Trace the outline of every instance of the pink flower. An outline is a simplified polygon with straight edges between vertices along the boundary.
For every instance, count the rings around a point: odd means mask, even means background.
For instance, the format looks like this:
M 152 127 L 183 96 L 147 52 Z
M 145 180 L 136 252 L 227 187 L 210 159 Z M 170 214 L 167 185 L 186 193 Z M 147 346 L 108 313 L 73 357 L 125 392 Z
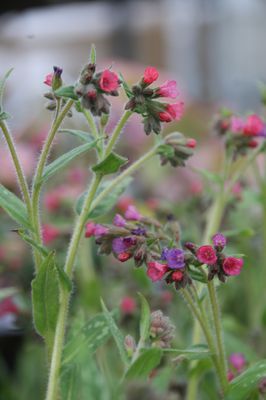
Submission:
M 227 379 L 230 383 L 234 378 L 235 377 L 232 371 L 230 370 L 228 370 L 227 375 Z
M 60 192 L 56 190 L 55 190 L 48 193 L 44 196 L 44 204 L 48 211 L 52 212 L 56 211 L 60 207 L 62 198 Z
M 116 214 L 113 220 L 113 224 L 118 227 L 123 227 L 125 226 L 127 222 L 120 214 Z
M 96 224 L 94 230 L 94 235 L 96 238 L 100 238 L 102 236 L 108 233 L 109 229 L 106 227 L 100 224 Z
M 17 305 L 15 303 L 12 297 L 7 297 L 1 301 L 0 304 L 0 317 L 2 317 L 8 314 L 13 314 L 18 315 L 19 313 L 19 309 Z
M 164 84 L 160 86 L 156 92 L 156 94 L 157 94 L 163 97 L 166 97 L 174 99 L 180 94 L 177 88 L 177 82 L 174 80 L 167 80 Z
M 170 104 L 166 105 L 165 110 L 164 112 L 160 112 L 159 115 L 159 117 L 160 121 L 165 122 L 170 122 L 174 120 L 180 120 L 184 112 L 184 103 L 182 102 L 177 102 L 179 103 Z
M 54 74 L 52 73 L 48 73 L 50 74 L 46 75 L 44 82 L 44 84 L 45 84 L 51 87 L 52 85 L 53 76 Z
M 239 275 L 243 266 L 243 259 L 234 257 L 228 257 L 224 259 L 223 266 L 222 266 L 224 271 L 227 275 L 232 276 Z
M 236 369 L 238 373 L 242 372 L 242 371 L 246 364 L 246 361 L 244 355 L 241 353 L 232 353 L 229 358 L 229 361 L 234 369 Z
M 42 228 L 42 232 L 43 240 L 45 245 L 50 243 L 57 239 L 59 237 L 60 233 L 59 229 L 54 226 L 55 225 L 48 224 L 44 224 Z
M 233 116 L 231 119 L 230 126 L 231 131 L 237 133 L 243 132 L 242 131 L 244 126 L 244 122 L 241 118 Z
M 85 236 L 86 238 L 90 238 L 90 237 L 94 236 L 95 232 L 95 228 L 96 226 L 94 222 L 90 222 L 86 224 L 85 229 Z
M 191 148 L 195 148 L 197 144 L 197 141 L 193 138 L 189 138 L 188 140 L 187 138 L 186 147 Z
M 133 256 L 129 253 L 127 252 L 123 252 L 119 254 L 118 253 L 117 257 L 120 262 L 125 262 Z
M 184 275 L 182 271 L 175 271 L 171 276 L 172 280 L 176 282 L 178 282 L 182 281 Z
M 217 258 L 216 253 L 214 249 L 211 245 L 206 245 L 199 247 L 199 248 L 196 253 L 197 259 L 201 262 L 208 265 L 213 265 L 217 262 Z
M 159 73 L 155 67 L 148 66 L 145 70 L 144 73 L 143 81 L 144 83 L 149 85 L 150 84 L 157 80 L 159 76 Z
M 264 124 L 261 118 L 255 114 L 248 116 L 246 121 L 244 125 L 244 134 L 248 136 L 255 136 L 259 134 L 263 129 L 264 128 Z
M 128 196 L 124 196 L 120 198 L 117 203 L 117 208 L 118 208 L 120 212 L 125 212 L 130 205 L 133 205 L 134 201 L 132 197 Z
M 122 312 L 122 313 L 130 315 L 134 314 L 134 313 L 136 310 L 136 302 L 134 298 L 128 296 L 123 298 L 120 304 L 120 309 Z
M 129 220 L 131 220 L 138 221 L 142 219 L 142 216 L 138 211 L 135 206 L 131 205 L 129 205 L 125 213 L 125 218 Z
M 166 264 L 162 264 L 158 262 L 150 262 L 146 265 L 148 266 L 147 273 L 148 276 L 153 282 L 161 280 L 168 269 L 168 267 Z
M 224 235 L 220 233 L 216 233 L 214 236 L 213 234 L 212 241 L 215 247 L 220 248 L 218 249 L 223 249 L 226 245 L 227 241 Z
M 106 92 L 111 92 L 117 90 L 119 86 L 119 79 L 117 74 L 113 72 L 112 73 L 109 69 L 105 69 L 101 74 L 99 82 L 99 85 L 102 90 Z

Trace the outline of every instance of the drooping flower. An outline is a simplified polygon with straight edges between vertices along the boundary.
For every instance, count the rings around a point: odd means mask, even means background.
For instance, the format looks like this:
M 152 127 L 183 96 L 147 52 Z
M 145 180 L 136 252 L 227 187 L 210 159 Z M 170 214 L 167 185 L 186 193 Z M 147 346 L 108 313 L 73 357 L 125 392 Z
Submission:
M 264 124 L 261 118 L 255 114 L 251 114 L 253 115 L 248 116 L 244 125 L 243 130 L 244 134 L 248 136 L 255 136 L 259 134 L 263 129 L 264 128 Z
M 48 74 L 47 74 L 43 83 L 46 84 L 46 85 L 51 87 L 52 86 L 53 74 L 54 73 L 50 73 Z
M 214 245 L 217 249 L 221 250 L 226 246 L 226 242 L 227 242 L 225 237 L 224 235 L 220 233 L 216 233 L 212 238 L 212 241 Z
M 103 71 L 100 76 L 99 83 L 100 88 L 105 92 L 110 92 L 115 91 L 118 89 L 120 82 L 119 83 L 119 78 L 117 74 L 113 72 L 108 69 L 107 69 Z
M 94 222 L 90 222 L 86 224 L 85 229 L 85 236 L 86 238 L 90 238 L 90 237 L 94 236 L 95 230 L 95 228 L 96 224 Z
M 127 237 L 123 238 L 121 237 L 117 237 L 119 238 L 115 238 L 112 242 L 112 248 L 114 252 L 114 253 L 118 254 L 126 252 L 127 250 L 135 244 L 135 239 L 132 237 Z
M 164 248 L 164 252 L 163 256 L 164 256 L 169 268 L 172 269 L 181 269 L 185 267 L 184 255 L 184 251 L 180 249 L 176 248 L 171 248 L 173 249 L 169 249 L 165 250 Z
M 167 265 L 157 262 L 153 261 L 155 262 L 148 262 L 147 265 L 147 274 L 148 276 L 153 282 L 161 280 L 167 271 L 168 269 Z
M 197 259 L 201 262 L 208 265 L 213 265 L 217 262 L 217 258 L 216 253 L 214 249 L 211 245 L 206 245 L 199 247 L 196 253 Z
M 246 364 L 246 360 L 243 354 L 241 353 L 232 353 L 229 357 L 229 361 L 233 368 L 237 370 L 238 373 L 242 372 L 242 371 Z
M 138 211 L 135 206 L 131 205 L 129 205 L 124 215 L 126 219 L 136 221 L 140 221 L 142 218 L 142 216 Z
M 148 85 L 149 85 L 157 80 L 159 76 L 159 73 L 155 67 L 149 66 L 145 69 L 143 79 L 143 82 Z
M 164 84 L 160 86 L 156 92 L 156 94 L 162 97 L 166 97 L 174 99 L 180 94 L 177 88 L 177 82 L 174 80 L 167 80 Z
M 97 239 L 98 238 L 102 236 L 107 234 L 109 230 L 108 228 L 100 224 L 96 224 L 94 230 L 94 235 Z
M 168 104 L 165 106 L 165 110 L 163 112 L 159 112 L 159 117 L 160 121 L 165 122 L 172 122 L 170 121 L 176 120 L 176 121 L 180 120 L 184 112 L 184 102 L 180 101 L 180 102 L 172 104 Z
M 243 265 L 243 259 L 229 256 L 231 257 L 229 257 L 225 258 L 224 262 L 222 267 L 225 273 L 230 276 L 234 276 L 239 275 L 242 269 Z
M 113 220 L 113 224 L 118 227 L 123 227 L 125 226 L 127 222 L 120 214 L 116 214 Z

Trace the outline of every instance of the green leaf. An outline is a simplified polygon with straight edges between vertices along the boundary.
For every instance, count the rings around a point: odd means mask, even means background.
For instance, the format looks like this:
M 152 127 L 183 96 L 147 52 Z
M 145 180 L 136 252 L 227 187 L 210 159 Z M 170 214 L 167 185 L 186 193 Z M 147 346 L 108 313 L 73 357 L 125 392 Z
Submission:
M 158 146 L 157 150 L 157 154 L 163 155 L 164 156 L 168 158 L 170 158 L 174 157 L 175 153 L 173 146 L 165 144 L 161 144 L 163 145 Z
M 128 177 L 119 184 L 112 189 L 108 195 L 103 197 L 103 198 L 100 202 L 95 204 L 95 201 L 92 204 L 91 210 L 86 218 L 96 218 L 102 216 L 110 211 L 116 204 L 118 199 L 122 194 L 130 183 L 132 182 L 132 178 Z M 85 191 L 79 198 L 76 204 L 75 211 L 76 209 L 77 214 L 80 214 L 83 206 L 85 196 L 88 194 Z M 112 182 L 104 182 L 100 187 L 97 192 L 96 201 L 98 196 L 112 184 Z
M 195 345 L 190 347 L 186 349 L 176 349 L 172 348 L 168 349 L 163 349 L 163 352 L 170 355 L 175 355 L 184 357 L 185 359 L 192 360 L 197 360 L 201 359 L 208 358 L 212 355 L 211 354 L 208 348 L 209 347 L 204 344 L 198 344 L 200 345 Z
M 78 96 L 75 94 L 74 90 L 74 86 L 72 85 L 70 86 L 63 86 L 58 89 L 54 91 L 54 93 L 57 97 L 61 97 L 68 98 L 75 100 L 78 100 Z
M 44 260 L 36 276 L 32 282 L 32 293 L 33 315 L 34 322 L 36 330 L 40 335 L 47 339 L 53 337 L 56 325 L 59 306 L 59 288 L 57 272 L 55 267 L 54 258 L 54 253 L 52 252 Z
M 252 228 L 248 227 L 247 228 L 239 229 L 228 230 L 223 232 L 223 234 L 227 237 L 232 237 L 237 236 L 246 237 L 248 238 L 254 236 L 255 232 Z
M 94 44 L 91 45 L 90 58 L 90 63 L 92 64 L 96 64 L 96 49 Z
M 141 300 L 141 308 L 140 327 L 140 341 L 143 345 L 144 344 L 149 335 L 150 327 L 150 308 L 148 303 L 145 297 L 140 293 L 138 293 L 139 296 Z
M 127 371 L 125 377 L 129 379 L 132 379 L 147 378 L 152 370 L 157 367 L 161 360 L 163 353 L 162 349 L 158 348 L 150 348 L 152 349 L 145 350 L 131 365 Z
M 202 283 L 206 283 L 207 281 L 206 275 L 205 277 L 204 274 L 198 269 L 194 268 L 190 266 L 189 271 L 190 276 L 194 279 L 192 280 L 194 280 L 198 281 Z
M 102 299 L 101 298 L 101 303 L 103 311 L 103 313 L 106 319 L 107 324 L 114 339 L 116 343 L 121 359 L 125 366 L 127 366 L 129 362 L 128 356 L 125 349 L 124 342 L 124 338 L 115 321 L 112 315 L 108 310 L 105 305 Z
M 38 243 L 29 236 L 23 229 L 20 229 L 17 231 L 20 237 L 26 242 L 39 251 L 42 255 L 47 256 L 48 256 L 49 252 L 47 248 Z
M 76 137 L 80 139 L 84 142 L 86 143 L 91 142 L 94 140 L 93 136 L 89 133 L 85 131 L 70 129 L 60 129 L 59 132 L 66 133 Z
M 126 164 L 128 161 L 128 159 L 121 156 L 113 152 L 111 152 L 104 160 L 97 164 L 92 167 L 92 170 L 96 173 L 103 175 L 112 174 L 118 171 L 122 165 Z
M 129 99 L 133 97 L 132 91 L 131 90 L 129 86 L 125 80 L 121 72 L 119 73 L 119 77 L 122 83 L 122 86 L 124 90 L 126 95 Z
M 0 112 L 2 115 L 3 105 L 3 98 L 5 87 L 7 80 L 12 72 L 13 70 L 13 68 L 12 68 L 8 70 L 4 76 L 0 81 Z M 5 118 L 0 118 L 1 119 L 7 119 Z
M 64 365 L 70 363 L 80 355 L 84 354 L 85 351 L 87 355 L 88 354 L 92 354 L 101 346 L 108 340 L 111 335 L 105 316 L 103 314 L 99 314 L 92 318 L 79 329 L 67 342 L 64 349 L 62 362 Z
M 229 387 L 228 393 L 225 400 L 239 400 L 248 399 L 253 390 L 256 389 L 258 384 L 261 379 L 266 376 L 266 360 L 263 360 L 256 363 L 245 370 L 242 374 L 238 376 L 230 382 Z
M 57 271 L 58 275 L 58 279 L 60 284 L 62 288 L 68 292 L 71 292 L 72 288 L 72 283 L 70 279 L 66 273 L 63 268 L 62 268 L 58 265 L 55 262 L 55 267 Z
M 24 203 L 14 194 L 8 190 L 2 185 L 0 183 L 0 207 L 2 207 L 13 220 L 27 229 L 31 229 L 31 228 L 28 215 Z
M 95 147 L 97 143 L 97 140 L 92 141 L 92 142 L 84 144 L 75 148 L 64 154 L 51 163 L 47 166 L 45 168 L 42 176 L 41 181 L 44 182 L 58 171 L 66 166 L 74 159 L 78 156 L 81 155 L 86 152 L 90 149 Z
M 63 399 L 68 400 L 75 400 L 79 398 L 79 394 L 81 382 L 81 373 L 80 368 L 81 367 L 76 364 L 70 364 L 72 365 L 68 365 L 68 367 L 63 369 L 61 376 L 61 388 Z

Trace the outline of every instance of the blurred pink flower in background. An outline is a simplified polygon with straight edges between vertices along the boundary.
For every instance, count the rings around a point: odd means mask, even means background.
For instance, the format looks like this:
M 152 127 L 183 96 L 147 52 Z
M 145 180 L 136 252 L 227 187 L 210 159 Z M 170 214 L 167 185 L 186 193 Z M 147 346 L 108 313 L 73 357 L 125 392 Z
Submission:
M 127 297 L 122 298 L 120 305 L 120 309 L 123 314 L 127 314 L 130 315 L 134 314 L 137 308 L 137 306 L 136 302 L 134 298 L 129 296 L 125 296 Z

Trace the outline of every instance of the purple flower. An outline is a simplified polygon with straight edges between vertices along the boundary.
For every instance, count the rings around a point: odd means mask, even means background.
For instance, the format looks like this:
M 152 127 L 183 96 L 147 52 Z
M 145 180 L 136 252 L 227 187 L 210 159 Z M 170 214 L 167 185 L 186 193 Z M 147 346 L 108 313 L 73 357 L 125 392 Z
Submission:
M 243 369 L 246 363 L 246 361 L 244 355 L 241 353 L 232 353 L 229 358 L 229 361 L 232 366 L 240 373 Z
M 131 232 L 133 234 L 138 236 L 142 236 L 146 234 L 146 229 L 141 227 L 137 227 L 139 228 L 132 229 Z
M 113 224 L 118 227 L 123 227 L 125 226 L 127 222 L 126 221 L 120 214 L 116 214 L 113 220 Z
M 164 247 L 161 254 L 161 259 L 164 261 L 166 261 L 167 254 L 169 250 L 167 247 Z
M 130 237 L 123 238 L 121 237 L 117 237 L 119 238 L 115 238 L 112 242 L 112 248 L 114 252 L 114 253 L 118 254 L 126 252 L 128 249 L 136 243 L 136 241 L 134 238 Z
M 125 218 L 129 220 L 133 220 L 138 221 L 142 219 L 142 216 L 138 211 L 135 206 L 131 205 L 129 205 L 125 213 Z
M 99 237 L 103 236 L 108 233 L 109 229 L 106 227 L 102 225 L 98 224 L 96 224 L 94 230 L 94 236 L 97 238 L 101 238 Z
M 220 233 L 216 233 L 212 238 L 212 243 L 213 241 L 214 246 L 222 250 L 226 245 L 227 242 L 225 236 Z
M 184 254 L 183 250 L 175 248 L 171 248 L 173 249 L 168 249 L 168 251 L 163 254 L 165 254 L 165 258 L 170 269 L 181 269 L 185 267 Z

